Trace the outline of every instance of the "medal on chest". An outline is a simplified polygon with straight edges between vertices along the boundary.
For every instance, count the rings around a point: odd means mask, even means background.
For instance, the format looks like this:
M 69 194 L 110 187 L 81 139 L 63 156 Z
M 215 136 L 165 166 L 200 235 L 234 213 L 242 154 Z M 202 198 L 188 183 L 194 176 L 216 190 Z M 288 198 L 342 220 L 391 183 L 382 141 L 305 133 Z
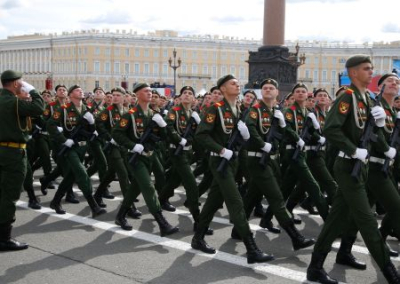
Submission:
M 138 131 L 138 132 L 142 133 L 144 129 L 144 125 L 143 120 L 142 118 L 136 118 L 135 121 L 136 127 Z
M 296 117 L 297 125 L 298 125 L 298 129 L 302 129 L 304 124 L 304 118 L 303 116 L 298 114 Z
M 270 127 L 271 123 L 271 119 L 269 113 L 265 112 L 264 113 L 263 111 L 262 116 L 261 122 L 263 127 Z
M 358 101 L 357 109 L 359 116 L 359 120 L 362 120 L 360 121 L 365 122 L 367 119 L 367 109 L 365 104 L 363 103 L 365 102 L 360 101 L 359 103 Z
M 233 115 L 232 112 L 228 111 L 227 110 L 224 114 L 223 119 L 225 126 L 228 129 L 233 129 L 234 125 L 233 119 Z

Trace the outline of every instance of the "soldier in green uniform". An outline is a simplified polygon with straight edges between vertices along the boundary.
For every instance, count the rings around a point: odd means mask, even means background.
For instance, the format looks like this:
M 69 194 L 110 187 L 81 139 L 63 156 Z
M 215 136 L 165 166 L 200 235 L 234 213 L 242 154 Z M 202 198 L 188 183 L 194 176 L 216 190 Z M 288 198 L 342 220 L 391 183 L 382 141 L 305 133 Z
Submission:
M 2 73 L 0 78 L 3 89 L 0 94 L 0 165 L 0 181 L 1 185 L 0 192 L 0 251 L 8 251 L 19 250 L 28 248 L 27 244 L 19 242 L 11 238 L 12 225 L 15 221 L 16 203 L 19 199 L 26 172 L 27 159 L 26 150 L 26 146 L 31 125 L 30 120 L 30 116 L 39 116 L 43 113 L 44 105 L 42 98 L 32 85 L 22 81 L 22 73 L 11 70 L 7 70 Z M 23 88 L 32 98 L 31 102 L 24 101 L 17 98 Z
M 47 121 L 47 128 L 52 138 L 57 144 L 55 150 L 58 156 L 58 165 L 62 167 L 63 178 L 51 203 L 50 208 L 54 209 L 58 215 L 67 213 L 61 206 L 61 199 L 72 186 L 75 181 L 79 186 L 91 209 L 93 218 L 107 212 L 98 206 L 92 195 L 92 185 L 90 179 L 82 162 L 86 153 L 87 141 L 93 134 L 95 130 L 95 123 L 93 115 L 87 111 L 86 107 L 82 102 L 84 95 L 83 91 L 77 84 L 69 88 L 68 93 L 71 102 L 54 111 L 53 116 Z M 62 149 L 66 153 L 59 154 Z
M 138 155 L 135 166 L 129 164 L 128 168 L 134 176 L 133 190 L 128 190 L 125 195 L 117 216 L 124 219 L 138 192 L 141 192 L 148 207 L 150 212 L 154 217 L 160 228 L 161 236 L 169 235 L 178 232 L 180 228 L 171 226 L 165 218 L 162 213 L 161 207 L 157 197 L 155 189 L 151 181 L 150 176 L 153 160 L 153 152 L 155 141 L 151 139 L 147 141 L 141 141 L 142 136 L 146 130 L 151 130 L 152 134 L 156 136 L 166 136 L 166 123 L 160 114 L 154 114 L 149 106 L 152 95 L 151 87 L 146 83 L 140 83 L 135 86 L 134 92 L 137 96 L 138 102 L 137 106 L 129 110 L 129 112 L 123 115 L 120 121 L 116 125 L 112 134 L 112 138 L 121 146 L 125 147 L 129 153 L 128 158 L 130 159 L 133 154 Z
M 113 97 L 112 105 L 110 105 L 99 114 L 96 119 L 96 126 L 99 136 L 104 137 L 106 144 L 104 148 L 104 152 L 107 158 L 107 162 L 109 166 L 106 174 L 99 185 L 94 195 L 95 200 L 101 207 L 105 208 L 106 206 L 102 199 L 107 187 L 115 178 L 115 173 L 117 175 L 123 197 L 131 185 L 128 175 L 126 160 L 126 148 L 119 146 L 111 136 L 113 128 L 118 124 L 122 117 L 128 110 L 123 104 L 125 90 L 119 86 L 110 91 Z M 128 212 L 128 215 L 134 218 L 138 218 L 142 215 L 140 211 L 136 209 L 135 205 L 133 203 L 132 206 Z M 124 220 L 126 219 L 117 217 L 119 225 L 123 226 Z
M 305 239 L 295 227 L 294 223 L 289 213 L 286 209 L 284 200 L 278 182 L 275 177 L 275 172 L 278 167 L 278 142 L 275 138 L 267 142 L 265 137 L 269 131 L 277 131 L 281 133 L 286 126 L 285 120 L 281 111 L 274 108 L 276 98 L 278 95 L 278 83 L 273 79 L 268 78 L 262 81 L 260 85 L 262 97 L 259 103 L 250 108 L 250 113 L 246 121 L 250 134 L 250 140 L 247 147 L 248 153 L 248 162 L 250 177 L 249 189 L 244 198 L 245 211 L 248 218 L 260 196 L 265 196 L 273 213 L 281 226 L 285 229 L 292 241 L 294 250 L 311 246 L 316 242 L 312 239 Z M 260 165 L 260 160 L 264 152 L 269 158 L 265 165 Z M 279 121 L 276 129 L 271 129 L 271 123 L 275 118 Z
M 192 248 L 211 254 L 216 253 L 215 249 L 209 246 L 203 238 L 216 212 L 222 205 L 225 202 L 232 222 L 235 226 L 239 235 L 245 244 L 247 251 L 247 259 L 248 263 L 262 262 L 273 260 L 274 256 L 263 253 L 257 246 L 247 220 L 242 199 L 238 191 L 235 177 L 238 166 L 238 159 L 232 159 L 233 154 L 237 155 L 237 150 L 233 149 L 227 149 L 226 145 L 233 131 L 238 131 L 238 133 L 245 141 L 249 139 L 250 135 L 246 126 L 241 120 L 239 121 L 240 112 L 236 104 L 237 98 L 240 93 L 240 87 L 237 79 L 232 75 L 226 75 L 218 80 L 218 87 L 224 96 L 224 100 L 211 106 L 206 110 L 204 120 L 201 121 L 198 127 L 195 138 L 210 152 L 210 159 L 209 166 L 214 178 L 206 201 L 199 217 L 199 223 L 191 244 Z M 217 169 L 223 159 L 227 161 L 228 165 L 225 172 L 218 172 Z
M 305 125 L 306 119 L 310 119 L 312 123 L 308 130 L 311 137 L 320 143 L 324 142 L 325 138 L 318 133 L 320 126 L 314 114 L 308 111 L 306 107 L 307 93 L 307 88 L 304 84 L 300 83 L 294 86 L 292 90 L 295 101 L 293 105 L 285 110 L 285 118 L 288 125 L 285 129 L 283 142 L 283 146 L 286 150 L 284 157 L 285 162 L 288 166 L 283 176 L 282 185 L 282 191 L 285 198 L 287 198 L 287 207 L 290 213 L 297 204 L 296 195 L 296 191 L 292 192 L 296 185 L 305 189 L 316 206 L 320 215 L 324 220 L 327 217 L 329 208 L 327 203 L 321 192 L 317 182 L 311 173 L 306 161 L 305 146 L 309 146 L 310 141 L 304 141 L 301 137 Z M 300 148 L 300 152 L 296 160 L 292 159 L 296 148 Z
M 321 283 L 339 283 L 327 274 L 323 267 L 324 262 L 333 242 L 347 225 L 350 220 L 354 221 L 356 226 L 359 230 L 368 249 L 389 283 L 400 283 L 400 277 L 389 256 L 389 251 L 378 229 L 377 222 L 370 207 L 366 189 L 367 177 L 367 157 L 370 149 L 359 148 L 360 139 L 363 133 L 367 117 L 371 114 L 375 120 L 377 127 L 384 127 L 386 114 L 382 107 L 378 106 L 372 108 L 367 87 L 372 79 L 373 69 L 370 57 L 366 55 L 356 55 L 349 58 L 345 64 L 351 81 L 351 86 L 342 95 L 338 96 L 326 118 L 324 133 L 327 140 L 340 150 L 334 165 L 334 175 L 339 187 L 333 201 L 332 208 L 315 245 L 310 264 L 307 271 L 307 279 L 311 281 L 317 281 Z M 389 155 L 389 146 L 380 138 L 378 142 L 372 145 L 375 150 L 386 153 L 385 157 Z M 351 176 L 352 169 L 357 160 L 362 161 L 361 172 L 358 179 Z

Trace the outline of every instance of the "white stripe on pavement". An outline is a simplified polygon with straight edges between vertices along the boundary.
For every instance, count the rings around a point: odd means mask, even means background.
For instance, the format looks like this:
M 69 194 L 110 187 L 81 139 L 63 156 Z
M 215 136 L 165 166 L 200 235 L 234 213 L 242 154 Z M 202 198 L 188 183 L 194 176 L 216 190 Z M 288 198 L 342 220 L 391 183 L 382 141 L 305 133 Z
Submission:
M 208 258 L 215 259 L 239 266 L 248 267 L 258 271 L 270 274 L 303 283 L 314 283 L 306 280 L 306 273 L 267 263 L 252 265 L 247 264 L 247 259 L 244 257 L 234 255 L 217 250 L 217 254 L 206 254 L 192 249 L 188 243 L 159 236 L 135 230 L 129 231 L 122 230 L 121 228 L 113 224 L 75 215 L 68 213 L 62 215 L 56 214 L 51 208 L 43 207 L 39 210 L 34 210 L 34 211 L 49 215 L 53 217 L 78 223 L 97 228 L 102 230 L 114 232 L 114 233 L 130 237 L 144 241 L 183 251 L 188 252 Z M 17 206 L 22 208 L 29 209 L 27 202 L 18 201 Z

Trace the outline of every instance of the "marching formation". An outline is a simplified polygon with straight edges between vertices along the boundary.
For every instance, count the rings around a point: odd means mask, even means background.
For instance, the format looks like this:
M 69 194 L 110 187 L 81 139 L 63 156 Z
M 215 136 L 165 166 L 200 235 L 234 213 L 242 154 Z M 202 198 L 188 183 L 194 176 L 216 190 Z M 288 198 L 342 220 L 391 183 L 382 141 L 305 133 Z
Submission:
M 400 239 L 400 195 L 398 190 L 400 159 L 397 149 L 400 132 L 400 113 L 397 107 L 400 79 L 395 73 L 384 74 L 378 82 L 379 94 L 373 94 L 366 88 L 372 81 L 373 68 L 370 57 L 356 54 L 347 60 L 346 66 L 351 82 L 350 86 L 339 89 L 333 102 L 328 91 L 322 88 L 309 92 L 306 85 L 298 82 L 289 95 L 279 94 L 279 82 L 273 78 L 266 78 L 260 84 L 261 98 L 252 90 L 247 90 L 239 101 L 241 92 L 238 80 L 232 75 L 224 75 L 209 92 L 196 99 L 192 86 L 184 86 L 174 98 L 169 101 L 146 83 L 136 84 L 132 94 L 119 86 L 106 93 L 101 87 L 94 88 L 92 96 L 86 96 L 80 86 L 56 85 L 54 98 L 50 91 L 39 92 L 21 78 L 23 74 L 12 70 L 2 71 L 0 98 L 0 251 L 24 250 L 29 246 L 11 238 L 12 225 L 15 221 L 16 205 L 22 189 L 28 193 L 30 209 L 42 208 L 33 187 L 33 172 L 42 167 L 41 193 L 46 196 L 51 188 L 56 190 L 49 207 L 59 214 L 66 214 L 62 202 L 79 203 L 72 189 L 74 183 L 79 187 L 90 208 L 93 219 L 107 212 L 107 200 L 115 197 L 107 190 L 112 181 L 118 181 L 123 198 L 115 218 L 115 224 L 126 230 L 133 230 L 127 218 L 140 219 L 142 214 L 134 204 L 140 193 L 159 227 L 161 237 L 179 232 L 179 227 L 169 222 L 163 212 L 177 210 L 170 202 L 176 188 L 182 185 L 186 193 L 185 205 L 193 218 L 192 248 L 210 254 L 217 253 L 205 236 L 214 234 L 211 222 L 216 212 L 226 205 L 232 227 L 231 238 L 243 241 L 249 264 L 273 261 L 274 256 L 260 249 L 250 228 L 248 221 L 252 213 L 261 218 L 260 226 L 275 234 L 282 232 L 273 222 L 273 216 L 290 238 L 293 251 L 314 246 L 307 272 L 307 280 L 323 283 L 339 283 L 325 272 L 323 265 L 335 239 L 339 237 L 342 241 L 336 257 L 336 263 L 364 271 L 367 265 L 354 257 L 352 247 L 359 231 L 371 255 L 389 283 L 400 283 L 400 277 L 389 257 L 399 255 L 386 244 L 386 238 L 390 235 Z M 303 221 L 293 214 L 295 206 L 301 206 L 311 214 L 319 214 L 325 222 L 317 240 L 304 235 L 295 226 Z M 101 183 L 93 189 L 91 177 L 97 172 Z M 379 228 L 375 210 L 384 216 Z M 198 200 L 206 193 L 206 200 L 203 205 Z M 58 178 L 62 180 L 56 189 L 54 181 Z M 268 204 L 266 211 L 261 203 Z M 201 175 L 201 183 L 195 180 Z

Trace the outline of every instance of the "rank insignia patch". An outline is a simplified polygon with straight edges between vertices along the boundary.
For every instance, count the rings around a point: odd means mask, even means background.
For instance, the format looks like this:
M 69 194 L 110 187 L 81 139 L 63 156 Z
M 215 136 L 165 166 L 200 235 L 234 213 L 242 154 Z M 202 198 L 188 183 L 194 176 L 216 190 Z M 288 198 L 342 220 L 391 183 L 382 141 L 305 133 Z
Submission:
M 250 116 L 252 119 L 256 119 L 257 117 L 257 113 L 253 111 L 250 112 Z
M 128 124 L 128 120 L 126 119 L 121 119 L 120 122 L 120 127 L 124 127 Z
M 217 115 L 208 113 L 206 117 L 206 122 L 209 123 L 213 123 L 215 119 L 215 116 Z
M 349 110 L 349 105 L 350 107 L 349 103 L 344 102 L 340 102 L 339 107 L 339 112 L 342 114 L 346 114 Z

